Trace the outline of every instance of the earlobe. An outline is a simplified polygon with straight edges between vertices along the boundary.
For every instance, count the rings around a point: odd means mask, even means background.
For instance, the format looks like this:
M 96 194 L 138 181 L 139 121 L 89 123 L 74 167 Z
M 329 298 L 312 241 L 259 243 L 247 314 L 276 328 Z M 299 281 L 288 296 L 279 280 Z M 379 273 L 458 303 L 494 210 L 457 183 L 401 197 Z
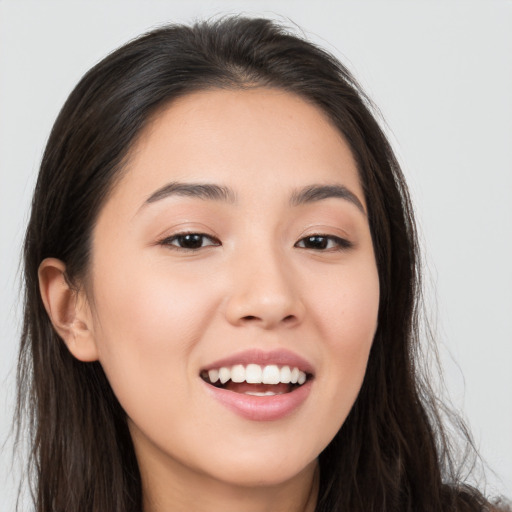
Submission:
M 62 261 L 55 258 L 47 258 L 40 264 L 38 274 L 42 301 L 56 331 L 63 340 L 73 356 L 82 361 L 87 362 L 98 360 L 98 352 L 93 330 L 92 317 L 88 302 L 83 291 L 76 290 L 71 287 L 65 275 L 66 267 Z

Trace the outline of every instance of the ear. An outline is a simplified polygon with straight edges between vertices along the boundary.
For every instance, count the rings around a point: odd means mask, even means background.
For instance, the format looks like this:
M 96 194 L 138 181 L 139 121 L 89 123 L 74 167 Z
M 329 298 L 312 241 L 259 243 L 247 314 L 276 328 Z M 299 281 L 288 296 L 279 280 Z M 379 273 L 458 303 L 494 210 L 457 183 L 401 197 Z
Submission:
M 98 360 L 98 352 L 93 330 L 93 325 L 91 311 L 84 292 L 72 288 L 65 275 L 66 268 L 63 262 L 55 258 L 47 258 L 40 264 L 38 273 L 41 296 L 46 310 L 55 329 L 67 346 L 72 355 L 80 361 L 89 362 Z

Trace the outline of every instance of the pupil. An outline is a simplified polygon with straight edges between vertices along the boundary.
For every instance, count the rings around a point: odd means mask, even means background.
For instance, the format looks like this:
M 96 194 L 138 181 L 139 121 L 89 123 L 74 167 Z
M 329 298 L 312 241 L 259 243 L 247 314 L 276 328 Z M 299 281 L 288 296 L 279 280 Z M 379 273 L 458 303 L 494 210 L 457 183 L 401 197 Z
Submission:
M 318 236 L 311 236 L 306 239 L 306 245 L 314 249 L 325 249 L 327 246 L 327 241 L 326 237 Z
M 202 235 L 196 234 L 188 234 L 190 235 L 185 235 L 181 237 L 180 244 L 183 247 L 194 249 L 194 248 L 198 248 L 202 246 Z

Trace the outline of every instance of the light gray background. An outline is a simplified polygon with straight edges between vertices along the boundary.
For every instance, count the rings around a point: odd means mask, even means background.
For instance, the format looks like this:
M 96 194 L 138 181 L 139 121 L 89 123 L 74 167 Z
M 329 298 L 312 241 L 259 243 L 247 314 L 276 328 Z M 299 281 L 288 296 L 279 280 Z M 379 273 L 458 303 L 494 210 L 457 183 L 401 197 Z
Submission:
M 0 443 L 6 439 L 11 421 L 15 363 L 20 316 L 17 272 L 20 256 L 20 246 L 32 189 L 46 138 L 60 106 L 83 73 L 111 50 L 145 30 L 168 21 L 186 21 L 222 13 L 244 12 L 289 18 L 302 27 L 312 39 L 332 51 L 346 63 L 379 106 L 387 122 L 391 139 L 402 163 L 415 200 L 428 270 L 427 277 L 430 316 L 437 321 L 437 335 L 450 394 L 469 422 L 482 454 L 496 474 L 488 474 L 488 491 L 512 494 L 512 2 L 505 0 L 458 1 L 364 1 L 155 1 L 0 1 L 0 435 Z M 0 455 L 0 511 L 13 510 L 13 480 L 8 443 Z

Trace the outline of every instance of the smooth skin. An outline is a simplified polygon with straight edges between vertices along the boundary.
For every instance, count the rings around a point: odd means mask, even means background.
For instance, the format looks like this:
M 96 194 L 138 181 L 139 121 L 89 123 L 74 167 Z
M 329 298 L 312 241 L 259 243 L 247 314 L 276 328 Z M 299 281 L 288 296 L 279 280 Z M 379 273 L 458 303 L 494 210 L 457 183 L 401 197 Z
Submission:
M 318 478 L 317 458 L 343 424 L 359 392 L 377 324 L 379 282 L 362 188 L 353 155 L 339 132 L 318 108 L 290 93 L 265 87 L 246 90 L 212 90 L 194 93 L 174 101 L 154 117 L 132 149 L 124 172 L 101 211 L 93 233 L 92 258 L 88 274 L 79 292 L 71 290 L 64 279 L 65 263 L 47 258 L 40 266 L 41 295 L 54 325 L 74 356 L 83 361 L 99 360 L 127 416 L 142 476 L 145 512 L 182 511 L 257 512 L 314 511 Z M 287 348 L 314 366 L 314 377 L 308 398 L 293 412 L 275 421 L 252 421 L 225 407 L 207 392 L 199 370 L 217 360 L 254 347 L 264 351 Z M 349 196 L 296 200 L 302 190 L 317 185 L 342 187 Z M 174 188 L 185 183 L 223 187 L 219 194 L 177 193 Z

